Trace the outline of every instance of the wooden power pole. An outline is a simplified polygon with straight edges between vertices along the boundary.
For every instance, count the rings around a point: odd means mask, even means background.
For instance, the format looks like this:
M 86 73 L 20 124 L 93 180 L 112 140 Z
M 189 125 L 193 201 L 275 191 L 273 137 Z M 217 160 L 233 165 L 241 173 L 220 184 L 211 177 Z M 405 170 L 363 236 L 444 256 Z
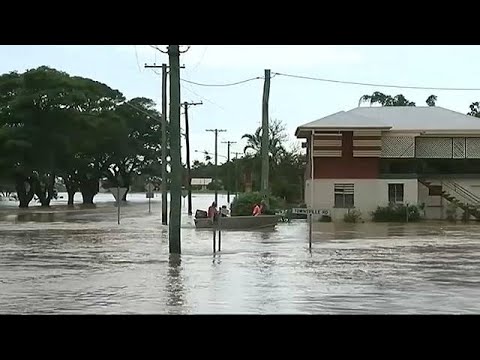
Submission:
M 188 111 L 188 107 L 194 105 L 192 106 L 199 105 L 203 105 L 202 102 L 193 103 L 195 102 L 184 102 L 183 105 L 185 109 L 185 132 L 186 150 L 187 172 L 187 179 L 188 201 L 188 215 L 192 215 L 192 203 L 191 180 L 191 174 L 190 153 L 189 129 Z
M 145 65 L 145 68 L 162 68 L 162 81 L 161 85 L 162 93 L 162 100 L 161 133 L 161 165 L 162 181 L 161 185 L 162 195 L 162 224 L 167 226 L 168 222 L 168 215 L 167 180 L 166 166 L 167 148 L 167 138 L 166 134 L 167 122 L 167 69 L 168 67 L 165 63 L 160 66 L 153 64 L 155 65 Z
M 230 163 L 230 148 L 231 144 L 235 144 L 237 142 L 233 141 L 226 141 L 221 143 L 227 143 L 227 163 Z M 227 203 L 230 204 L 230 186 L 231 172 L 228 172 L 229 183 L 227 189 Z
M 262 162 L 261 183 L 261 188 L 262 194 L 268 206 L 269 184 L 269 104 L 270 82 L 270 70 L 266 69 L 265 72 L 265 77 L 263 94 L 262 109 L 262 128 L 261 151 Z
M 215 134 L 215 177 L 214 181 L 215 189 L 215 202 L 218 206 L 218 192 L 217 188 L 218 182 L 218 133 L 221 132 L 226 132 L 226 130 L 224 129 L 208 129 L 205 131 L 210 132 L 214 132 Z
M 243 153 L 237 152 L 233 152 L 233 153 L 235 156 L 235 174 L 235 196 L 238 196 L 238 180 L 239 176 L 238 171 L 238 155 L 243 155 Z
M 172 254 L 181 254 L 181 203 L 182 181 L 181 146 L 180 106 L 180 69 L 179 60 L 180 54 L 179 45 L 169 45 L 168 49 L 170 72 L 170 135 L 171 169 L 171 174 L 170 195 L 171 193 L 170 208 L 169 239 L 169 252 Z

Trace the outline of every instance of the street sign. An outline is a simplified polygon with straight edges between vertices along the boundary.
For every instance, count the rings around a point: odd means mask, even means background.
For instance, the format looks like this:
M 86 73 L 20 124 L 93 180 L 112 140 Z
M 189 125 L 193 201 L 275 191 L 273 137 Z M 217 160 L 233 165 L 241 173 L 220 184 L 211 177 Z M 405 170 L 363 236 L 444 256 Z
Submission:
M 155 188 L 155 186 L 151 183 L 147 183 L 145 187 L 145 189 L 147 192 L 148 193 L 153 193 Z
M 115 200 L 120 201 L 117 198 L 118 195 L 120 199 L 121 200 L 127 191 L 127 188 L 119 188 L 116 187 L 112 188 L 107 189 L 112 193 L 115 198 Z
M 146 198 L 150 199 L 154 198 L 154 193 L 152 192 L 147 192 L 146 194 Z
M 118 210 L 118 213 L 117 211 L 118 218 L 117 223 L 120 224 L 120 212 L 121 200 L 127 191 L 129 189 L 125 188 L 115 187 L 117 188 L 110 188 L 108 189 L 113 195 L 115 197 Z
M 316 209 L 298 208 L 292 208 L 292 213 L 295 214 L 319 214 L 327 216 L 330 216 L 330 210 L 324 209 Z

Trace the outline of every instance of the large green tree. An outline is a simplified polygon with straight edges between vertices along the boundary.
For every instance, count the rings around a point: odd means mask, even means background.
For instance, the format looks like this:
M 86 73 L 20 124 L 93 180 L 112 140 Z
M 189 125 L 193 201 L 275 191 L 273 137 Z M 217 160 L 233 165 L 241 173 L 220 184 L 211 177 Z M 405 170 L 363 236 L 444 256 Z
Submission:
M 72 206 L 74 194 L 79 190 L 82 194 L 84 204 L 93 204 L 93 199 L 99 188 L 99 180 L 106 179 L 115 185 L 129 186 L 133 175 L 148 174 L 159 175 L 160 149 L 159 143 L 160 117 L 150 99 L 136 98 L 127 102 L 121 93 L 99 82 L 86 78 L 70 76 L 66 73 L 47 67 L 41 67 L 21 73 L 13 72 L 0 76 L 0 169 L 2 173 L 2 181 L 13 181 L 20 200 L 20 207 L 26 207 L 36 194 L 43 207 L 49 205 L 53 195 L 56 177 L 61 177 L 68 193 L 68 203 Z
M 118 107 L 115 112 L 116 118 L 112 125 L 115 127 L 110 130 L 115 135 L 110 137 L 110 143 L 108 155 L 109 159 L 109 165 L 106 172 L 108 183 L 112 186 L 122 186 L 128 189 L 132 182 L 133 176 L 139 176 L 144 174 L 153 176 L 158 175 L 162 175 L 152 171 L 155 164 L 161 165 L 161 146 L 160 141 L 161 123 L 160 114 L 155 108 L 155 104 L 152 100 L 144 98 L 134 98 L 123 104 Z M 126 200 L 127 192 L 124 196 L 124 200 Z
M 383 93 L 377 91 L 370 95 L 363 95 L 360 100 L 360 102 L 368 102 L 372 105 L 375 104 L 379 104 L 382 106 L 416 106 L 415 102 L 410 101 L 403 96 L 405 95 L 399 94 L 395 96 L 387 95 Z M 427 106 L 435 106 L 438 97 L 434 95 L 430 95 L 426 100 Z

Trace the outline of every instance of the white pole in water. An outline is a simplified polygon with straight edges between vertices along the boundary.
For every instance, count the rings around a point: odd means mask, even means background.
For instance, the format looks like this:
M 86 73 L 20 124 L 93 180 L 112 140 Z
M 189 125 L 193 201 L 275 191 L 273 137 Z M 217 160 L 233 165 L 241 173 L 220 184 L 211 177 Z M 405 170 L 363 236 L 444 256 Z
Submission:
M 221 228 L 221 220 L 222 216 L 220 215 L 218 219 L 218 251 L 221 251 L 221 235 L 222 237 Z
M 311 167 L 310 171 L 311 173 L 310 194 L 310 210 L 314 209 L 313 208 L 314 194 L 314 154 L 313 156 L 314 148 L 314 131 L 313 129 L 311 133 L 310 150 L 310 159 Z M 313 228 L 312 230 L 313 222 L 313 215 L 310 211 L 309 218 L 309 249 L 311 250 L 312 246 L 312 242 Z
M 117 222 L 118 226 L 120 223 L 120 188 L 121 187 L 117 186 L 117 213 L 118 217 Z

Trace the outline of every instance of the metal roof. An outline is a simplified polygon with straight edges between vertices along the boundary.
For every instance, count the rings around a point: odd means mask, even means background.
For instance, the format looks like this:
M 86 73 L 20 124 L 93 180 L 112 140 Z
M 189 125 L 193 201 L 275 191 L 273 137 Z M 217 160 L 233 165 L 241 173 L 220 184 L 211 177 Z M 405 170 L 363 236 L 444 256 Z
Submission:
M 447 132 L 449 131 L 457 133 L 462 131 L 467 132 L 480 132 L 480 118 L 467 115 L 440 107 L 386 106 L 388 107 L 361 107 L 355 108 L 346 112 L 341 111 L 318 120 L 299 126 L 296 131 L 296 137 L 304 137 L 313 129 L 351 129 L 374 128 L 393 131 L 434 131 Z

